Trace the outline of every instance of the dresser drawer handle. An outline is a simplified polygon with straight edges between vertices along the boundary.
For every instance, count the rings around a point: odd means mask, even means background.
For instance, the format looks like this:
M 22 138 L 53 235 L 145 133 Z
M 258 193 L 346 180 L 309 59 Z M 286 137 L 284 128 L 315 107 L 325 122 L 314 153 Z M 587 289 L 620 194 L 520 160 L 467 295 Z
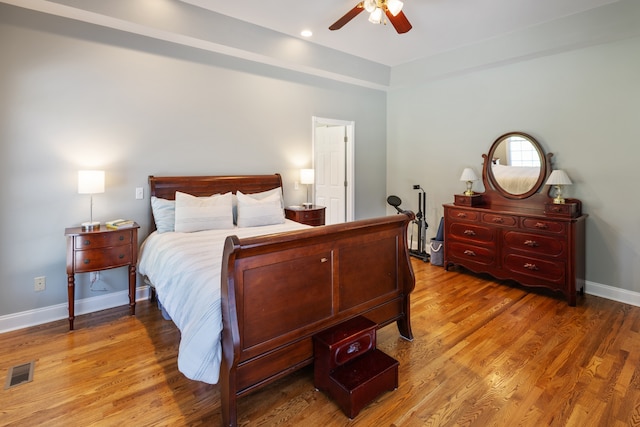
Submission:
M 540 270 L 539 269 L 535 264 L 529 263 L 525 263 L 524 266 L 524 268 L 534 271 Z
M 475 231 L 468 229 L 464 231 L 464 234 L 470 236 L 474 236 L 476 235 Z
M 119 236 L 119 240 L 122 241 L 125 239 L 124 235 L 120 235 L 122 236 Z
M 118 258 L 121 259 L 125 258 L 125 255 L 124 254 L 120 254 Z
M 537 241 L 533 240 L 526 240 L 524 243 L 524 245 L 531 247 L 538 247 L 539 245 Z
M 472 256 L 476 256 L 476 253 L 474 251 L 470 250 L 465 250 L 464 253 L 465 255 Z
M 504 223 L 504 219 L 501 217 L 495 217 L 493 220 L 494 223 L 498 223 L 500 224 Z
M 551 208 L 551 211 L 554 212 L 558 213 L 562 211 L 563 210 L 559 207 L 555 206 Z
M 83 244 L 86 246 L 91 244 L 91 241 L 89 240 L 85 240 L 84 239 Z
M 546 223 L 539 222 L 535 224 L 535 227 L 539 229 L 547 229 L 548 227 Z
M 468 214 L 464 213 L 461 212 L 457 214 L 457 217 L 460 218 L 465 218 L 468 216 L 466 215 Z
M 350 344 L 347 350 L 347 354 L 351 354 L 360 351 L 361 347 L 360 343 L 359 342 L 355 342 L 355 343 Z
M 90 259 L 84 259 L 83 262 L 85 265 L 90 263 Z

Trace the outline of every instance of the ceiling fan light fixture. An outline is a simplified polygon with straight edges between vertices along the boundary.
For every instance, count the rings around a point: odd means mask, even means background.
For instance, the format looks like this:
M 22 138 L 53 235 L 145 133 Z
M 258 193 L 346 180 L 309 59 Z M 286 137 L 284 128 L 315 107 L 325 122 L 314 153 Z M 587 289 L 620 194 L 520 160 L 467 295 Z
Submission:
M 399 0 L 387 0 L 386 4 L 387 8 L 392 15 L 395 16 L 401 11 L 403 6 L 403 2 Z
M 382 21 L 383 12 L 381 8 L 377 8 L 370 14 L 369 21 L 370 22 L 376 24 L 380 24 Z
M 377 7 L 377 0 L 364 0 L 364 9 L 369 13 L 373 13 Z

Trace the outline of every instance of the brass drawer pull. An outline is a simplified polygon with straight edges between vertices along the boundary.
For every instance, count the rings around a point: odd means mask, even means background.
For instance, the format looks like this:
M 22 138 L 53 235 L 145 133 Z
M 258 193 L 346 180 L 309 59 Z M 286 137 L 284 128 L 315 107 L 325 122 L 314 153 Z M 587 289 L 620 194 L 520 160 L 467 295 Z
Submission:
M 534 271 L 540 270 L 539 269 L 535 264 L 529 263 L 525 263 L 524 266 L 524 268 Z
M 474 251 L 470 250 L 465 250 L 464 253 L 465 255 L 472 256 L 476 256 L 476 253 Z
M 355 353 L 361 350 L 361 346 L 359 342 L 355 342 L 355 343 L 350 344 L 347 350 L 347 354 L 350 354 Z
M 470 236 L 474 236 L 476 235 L 475 231 L 468 229 L 464 231 L 464 234 Z
M 457 217 L 460 218 L 465 218 L 468 216 L 466 215 L 468 214 L 461 212 L 457 214 Z
M 538 222 L 535 225 L 536 228 L 541 229 L 547 229 L 548 227 L 546 223 Z
M 500 224 L 504 223 L 504 219 L 501 217 L 495 217 L 493 220 L 494 223 L 498 223 Z
M 534 240 L 526 240 L 524 243 L 524 245 L 531 247 L 537 247 L 540 245 Z

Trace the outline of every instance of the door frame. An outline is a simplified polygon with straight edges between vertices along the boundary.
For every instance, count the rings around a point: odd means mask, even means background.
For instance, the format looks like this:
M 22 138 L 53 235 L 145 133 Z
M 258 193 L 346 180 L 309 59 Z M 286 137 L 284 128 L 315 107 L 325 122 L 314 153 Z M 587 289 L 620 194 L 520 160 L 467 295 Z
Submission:
M 346 221 L 353 221 L 355 216 L 354 213 L 355 187 L 355 175 L 354 171 L 355 151 L 355 122 L 321 117 L 316 116 L 312 116 L 312 160 L 313 168 L 317 170 L 316 159 L 316 128 L 323 126 L 345 126 L 347 137 L 345 159 L 346 166 L 345 178 L 347 183 L 346 188 L 346 198 L 345 202 L 346 210 Z M 315 185 L 314 183 L 313 194 L 315 200 Z

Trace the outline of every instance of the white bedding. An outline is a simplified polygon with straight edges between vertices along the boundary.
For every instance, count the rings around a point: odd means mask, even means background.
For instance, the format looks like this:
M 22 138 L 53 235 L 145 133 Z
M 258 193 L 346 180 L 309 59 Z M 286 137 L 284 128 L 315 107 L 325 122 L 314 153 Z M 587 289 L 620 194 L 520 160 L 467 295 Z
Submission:
M 539 167 L 532 167 L 510 166 L 495 164 L 492 167 L 492 171 L 498 183 L 503 189 L 512 194 L 523 194 L 529 191 L 533 188 L 539 177 L 540 169 Z
M 220 275 L 223 249 L 225 238 L 230 235 L 235 235 L 241 238 L 307 228 L 308 226 L 289 220 L 282 224 L 221 230 L 212 230 L 189 233 L 168 232 L 164 233 L 152 233 L 142 245 L 138 270 L 142 274 L 147 276 L 156 289 L 158 299 L 181 332 L 181 338 L 178 357 L 178 368 L 188 378 L 213 384 L 218 382 L 222 354 L 221 343 L 222 320 L 221 315 L 221 282 Z

